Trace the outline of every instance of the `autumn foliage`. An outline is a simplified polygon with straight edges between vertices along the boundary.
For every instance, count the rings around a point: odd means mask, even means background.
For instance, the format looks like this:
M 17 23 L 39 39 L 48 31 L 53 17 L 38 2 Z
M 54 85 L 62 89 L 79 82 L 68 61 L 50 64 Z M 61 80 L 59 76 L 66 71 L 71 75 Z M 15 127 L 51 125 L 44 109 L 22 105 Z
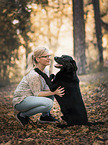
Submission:
M 40 144 L 47 145 L 60 145 L 58 144 L 65 145 L 81 145 L 79 144 L 85 145 L 85 144 L 89 145 L 93 144 L 94 145 L 106 145 L 108 144 L 107 135 L 107 128 L 108 124 L 107 119 L 107 110 L 108 102 L 107 98 L 108 92 L 108 73 L 100 73 L 92 74 L 88 75 L 80 76 L 80 83 L 82 94 L 88 114 L 89 121 L 93 122 L 96 121 L 102 121 L 106 123 L 103 125 L 98 125 L 89 127 L 87 126 L 81 125 L 83 126 L 77 126 L 79 125 L 69 127 L 62 129 L 57 127 L 57 124 L 40 124 L 38 121 L 40 114 L 38 114 L 30 118 L 36 123 L 33 123 L 28 125 L 24 128 L 22 128 L 16 120 L 14 116 L 14 113 L 12 105 L 12 101 L 13 93 L 17 85 L 18 84 L 13 84 L 0 88 L 0 120 L 0 145 L 42 145 Z M 59 119 L 62 124 L 63 122 L 60 117 L 62 115 L 58 104 L 55 99 L 53 108 L 51 112 L 55 117 Z

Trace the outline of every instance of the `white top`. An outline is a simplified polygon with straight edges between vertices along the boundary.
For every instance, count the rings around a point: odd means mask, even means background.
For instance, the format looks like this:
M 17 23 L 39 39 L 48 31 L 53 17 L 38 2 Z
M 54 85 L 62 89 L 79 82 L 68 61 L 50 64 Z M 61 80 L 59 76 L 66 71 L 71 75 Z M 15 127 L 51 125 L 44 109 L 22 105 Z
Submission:
M 13 102 L 13 106 L 15 106 L 15 105 L 20 103 L 20 102 L 24 100 L 24 98 L 25 98 L 29 96 L 38 96 L 38 94 L 40 91 L 49 90 L 49 88 L 44 79 L 34 70 L 34 69 L 30 71 L 27 75 L 23 77 L 16 89 L 14 93 Z M 45 69 L 45 73 L 49 76 L 48 70 Z

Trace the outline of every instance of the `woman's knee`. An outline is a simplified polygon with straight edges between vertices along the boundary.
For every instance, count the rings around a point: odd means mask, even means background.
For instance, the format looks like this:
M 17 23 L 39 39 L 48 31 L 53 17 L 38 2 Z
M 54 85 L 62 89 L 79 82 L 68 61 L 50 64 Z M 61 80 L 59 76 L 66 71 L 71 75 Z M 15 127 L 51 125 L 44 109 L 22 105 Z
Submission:
M 19 111 L 26 111 L 31 109 L 34 108 L 41 106 L 43 106 L 46 110 L 50 110 L 53 106 L 53 100 L 49 98 L 45 97 L 38 97 L 30 96 L 32 97 L 28 97 L 24 99 L 21 103 L 16 105 L 16 109 Z
M 47 101 L 45 103 L 46 109 L 47 107 L 49 111 L 53 106 L 53 100 L 48 98 L 47 97 Z

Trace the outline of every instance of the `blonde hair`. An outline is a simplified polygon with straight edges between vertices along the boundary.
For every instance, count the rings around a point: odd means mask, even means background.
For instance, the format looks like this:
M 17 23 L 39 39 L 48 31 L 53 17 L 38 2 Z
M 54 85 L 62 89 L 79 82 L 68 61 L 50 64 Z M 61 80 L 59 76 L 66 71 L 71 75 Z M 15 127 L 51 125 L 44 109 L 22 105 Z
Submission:
M 37 63 L 36 58 L 42 56 L 43 53 L 44 55 L 45 51 L 47 54 L 48 51 L 49 50 L 44 47 L 36 47 L 38 48 L 34 48 L 36 49 L 28 55 L 27 66 L 28 64 L 26 71 L 25 70 L 25 75 L 27 75 L 34 67 L 34 65 L 35 67 Z

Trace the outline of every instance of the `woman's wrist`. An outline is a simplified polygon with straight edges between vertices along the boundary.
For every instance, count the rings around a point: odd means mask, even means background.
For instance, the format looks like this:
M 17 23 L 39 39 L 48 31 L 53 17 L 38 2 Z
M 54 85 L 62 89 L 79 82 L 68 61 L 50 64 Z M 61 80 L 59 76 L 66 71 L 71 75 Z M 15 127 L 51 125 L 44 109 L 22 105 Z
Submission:
M 42 97 L 47 96 L 55 95 L 55 93 L 50 91 L 42 91 L 38 93 L 38 96 L 41 96 L 39 97 L 44 96 Z

